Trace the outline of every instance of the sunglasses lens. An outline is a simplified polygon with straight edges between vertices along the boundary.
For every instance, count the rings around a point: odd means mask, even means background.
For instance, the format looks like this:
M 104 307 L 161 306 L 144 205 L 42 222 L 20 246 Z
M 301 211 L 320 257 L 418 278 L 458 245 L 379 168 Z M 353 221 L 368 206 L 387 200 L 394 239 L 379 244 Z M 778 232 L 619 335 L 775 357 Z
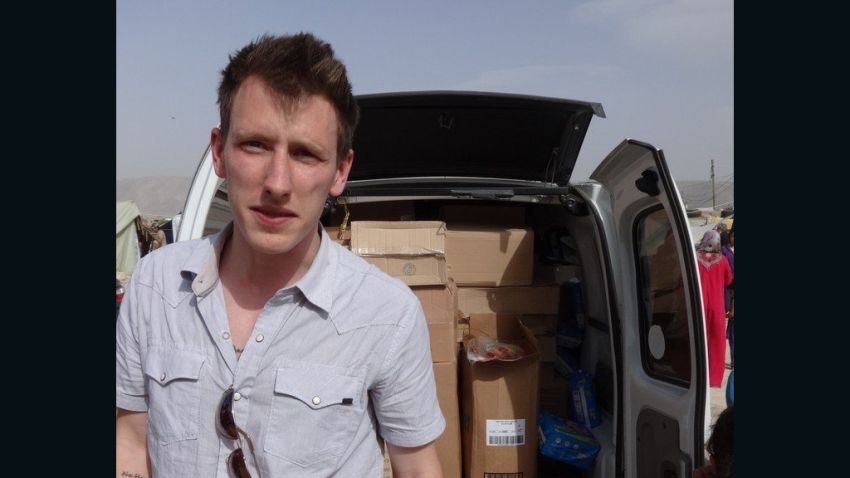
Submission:
M 231 473 L 234 478 L 251 478 L 246 465 L 243 453 L 241 448 L 238 448 L 229 455 L 227 461 Z
M 221 399 L 216 417 L 216 427 L 220 434 L 234 440 L 238 439 L 238 433 L 232 412 L 232 407 L 234 391 L 233 388 L 229 388 L 224 394 Z

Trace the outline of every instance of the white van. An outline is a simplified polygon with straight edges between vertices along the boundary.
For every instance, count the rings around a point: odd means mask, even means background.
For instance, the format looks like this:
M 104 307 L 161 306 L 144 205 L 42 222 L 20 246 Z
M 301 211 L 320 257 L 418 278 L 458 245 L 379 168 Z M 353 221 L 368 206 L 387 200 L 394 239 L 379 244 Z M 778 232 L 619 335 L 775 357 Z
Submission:
M 707 360 L 699 281 L 685 210 L 661 150 L 643 142 L 626 139 L 601 161 L 587 182 L 570 183 L 570 176 L 592 117 L 605 115 L 599 103 L 504 94 L 453 92 L 419 92 L 359 96 L 361 119 L 354 138 L 355 161 L 343 196 L 354 219 L 361 204 L 414 201 L 417 220 L 435 220 L 441 205 L 463 203 L 524 206 L 526 224 L 538 236 L 557 231 L 574 247 L 586 301 L 587 325 L 579 365 L 592 374 L 604 424 L 592 430 L 602 447 L 589 477 L 690 477 L 692 468 L 703 465 L 703 445 L 709 419 Z M 194 178 L 177 232 L 177 240 L 189 240 L 217 231 L 230 220 L 226 187 L 213 173 L 211 152 L 207 149 Z

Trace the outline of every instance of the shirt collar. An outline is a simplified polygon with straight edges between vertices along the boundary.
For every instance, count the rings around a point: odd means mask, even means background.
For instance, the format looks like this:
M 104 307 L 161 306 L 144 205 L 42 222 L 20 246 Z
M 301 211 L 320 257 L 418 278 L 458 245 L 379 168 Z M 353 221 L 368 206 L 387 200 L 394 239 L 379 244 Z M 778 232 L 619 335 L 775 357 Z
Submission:
M 329 237 L 323 226 L 319 225 L 320 241 L 319 249 L 309 269 L 294 286 L 298 288 L 311 303 L 325 311 L 329 315 L 333 304 L 334 278 L 336 271 L 336 263 Z
M 333 303 L 334 278 L 336 271 L 336 264 L 334 252 L 328 234 L 320 224 L 320 245 L 317 254 L 308 270 L 304 275 L 293 287 L 297 287 L 305 297 L 309 301 L 329 314 Z M 219 233 L 203 238 L 203 244 L 194 251 L 184 265 L 181 271 L 194 275 L 191 286 L 194 293 L 201 298 L 210 293 L 218 282 L 219 278 L 218 271 L 219 259 L 224 246 L 233 232 L 233 223 L 229 222 Z
M 224 246 L 234 230 L 232 222 L 226 225 L 223 229 L 216 233 L 202 238 L 200 246 L 196 247 L 184 264 L 181 270 L 184 276 L 188 273 L 192 281 L 191 286 L 193 292 L 200 297 L 204 297 L 210 293 L 218 282 L 218 269 L 219 259 Z

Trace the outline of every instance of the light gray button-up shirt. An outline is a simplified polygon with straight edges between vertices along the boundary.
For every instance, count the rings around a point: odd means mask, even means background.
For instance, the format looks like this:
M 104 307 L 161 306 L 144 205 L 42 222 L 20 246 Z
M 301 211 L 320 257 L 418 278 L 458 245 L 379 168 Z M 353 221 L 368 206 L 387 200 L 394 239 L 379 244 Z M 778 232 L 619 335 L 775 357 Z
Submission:
M 154 477 L 228 477 L 224 462 L 233 449 L 241 446 L 253 477 L 258 477 L 256 466 L 261 467 L 262 477 L 382 477 L 383 465 L 381 438 L 403 448 L 423 445 L 439 437 L 446 425 L 437 401 L 426 321 L 418 299 L 404 283 L 388 276 L 329 239 L 323 229 L 320 248 L 307 273 L 294 286 L 278 291 L 266 304 L 238 361 L 230 337 L 224 298 L 218 275 L 218 254 L 232 231 L 232 224 L 218 234 L 201 239 L 173 244 L 150 253 L 139 262 L 126 292 L 117 324 L 116 355 L 116 406 L 123 409 L 148 412 L 148 448 Z M 239 396 L 232 402 L 235 423 L 249 434 L 255 446 L 256 460 L 242 439 L 240 443 L 219 436 L 214 424 L 220 398 L 231 384 Z

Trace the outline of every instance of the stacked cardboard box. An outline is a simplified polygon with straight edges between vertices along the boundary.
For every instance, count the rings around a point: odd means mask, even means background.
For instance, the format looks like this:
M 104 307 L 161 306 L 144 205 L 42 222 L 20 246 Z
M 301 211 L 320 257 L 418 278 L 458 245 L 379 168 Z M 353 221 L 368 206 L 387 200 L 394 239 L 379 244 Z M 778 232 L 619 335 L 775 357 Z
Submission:
M 457 359 L 456 320 L 457 298 L 454 285 L 447 280 L 445 258 L 445 223 L 437 221 L 352 221 L 351 226 L 351 250 L 388 274 L 408 284 L 421 303 L 428 326 L 433 370 L 437 391 L 438 402 L 446 422 L 446 429 L 435 443 L 445 478 L 461 478 L 460 420 L 457 375 Z M 384 477 L 392 476 L 391 466 L 385 451 Z
M 529 315 L 520 317 L 520 321 L 531 331 L 536 340 L 536 344 L 540 353 L 540 374 L 538 394 L 539 398 L 539 408 L 547 410 L 561 417 L 569 417 L 569 383 L 562 375 L 555 370 L 554 364 L 557 352 L 557 315 Z
M 533 231 L 529 229 L 513 228 L 507 229 L 476 226 L 458 227 L 450 226 L 446 235 L 446 258 L 450 275 L 459 286 L 526 286 L 532 284 L 533 272 L 533 248 L 534 238 Z
M 401 280 L 410 286 L 447 284 L 445 256 L 445 223 L 438 221 L 352 221 L 351 226 L 351 250 L 388 274 Z
M 534 358 L 514 362 L 462 363 L 462 393 L 464 460 L 465 476 L 480 477 L 485 473 L 504 474 L 498 476 L 536 476 L 537 450 L 537 415 L 540 404 L 560 410 L 567 405 L 566 395 L 561 388 L 565 383 L 552 376 L 539 377 L 541 364 L 549 364 L 555 359 L 556 347 L 557 314 L 559 310 L 559 288 L 555 279 L 534 283 L 534 235 L 532 230 L 524 227 L 524 208 L 493 208 L 479 209 L 458 207 L 443 213 L 447 223 L 446 252 L 448 276 L 458 283 L 458 316 L 467 336 L 485 335 L 496 339 L 522 340 L 534 349 Z M 515 431 L 517 442 L 500 442 L 499 433 L 509 433 Z M 527 326 L 519 321 L 524 318 Z
M 352 221 L 351 226 L 351 250 L 379 268 L 409 285 L 421 302 L 428 323 L 434 372 L 440 406 L 447 422 L 446 430 L 436 443 L 445 478 L 461 477 L 462 463 L 465 476 L 482 476 L 485 470 L 489 473 L 523 473 L 527 478 L 536 474 L 538 396 L 548 408 L 556 406 L 562 384 L 551 369 L 555 349 L 554 316 L 558 313 L 559 289 L 554 280 L 534 286 L 534 235 L 532 230 L 524 227 L 525 209 L 520 207 L 491 208 L 457 206 L 443 208 L 442 217 L 448 221 Z M 461 354 L 463 387 L 459 406 L 457 344 L 467 335 L 484 335 L 517 342 L 530 352 L 523 360 L 495 363 L 471 363 Z M 525 320 L 528 326 L 522 325 L 518 316 L 538 315 Z M 463 443 L 463 458 L 460 452 L 461 435 Z M 462 422 L 459 408 L 463 408 Z
M 490 314 L 477 314 L 470 317 L 470 326 L 473 338 L 477 332 L 503 342 L 519 345 L 525 351 L 518 361 L 473 361 L 466 358 L 462 359 L 463 459 L 465 477 L 495 476 L 536 477 L 537 441 L 537 417 L 538 355 L 533 336 L 515 317 Z
M 445 431 L 435 443 L 445 478 L 460 478 L 461 470 L 460 421 L 457 374 L 457 347 L 455 326 L 456 294 L 454 285 L 450 283 L 446 286 L 427 286 L 412 287 L 413 292 L 419 299 L 428 322 L 433 369 L 437 390 L 438 401 L 446 423 Z

